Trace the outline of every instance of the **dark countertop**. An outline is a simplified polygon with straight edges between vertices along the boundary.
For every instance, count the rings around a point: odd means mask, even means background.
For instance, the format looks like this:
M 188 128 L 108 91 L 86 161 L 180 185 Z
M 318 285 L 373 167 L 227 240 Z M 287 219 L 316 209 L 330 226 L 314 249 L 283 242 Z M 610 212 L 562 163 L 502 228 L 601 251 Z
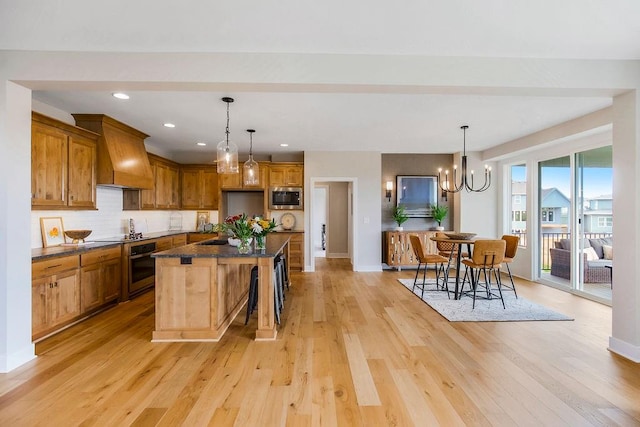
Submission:
M 75 245 L 57 246 L 45 248 L 38 248 L 32 249 L 32 261 L 37 261 L 49 258 L 72 255 L 82 254 L 95 249 L 113 247 L 120 245 L 122 243 L 112 242 L 99 242 L 95 241 L 87 244 Z
M 54 257 L 81 254 L 94 249 L 113 247 L 124 243 L 137 242 L 175 235 L 188 233 L 188 231 L 182 231 L 173 230 L 169 231 L 165 231 L 149 233 L 145 234 L 142 239 L 130 240 L 123 240 L 124 235 L 110 238 L 99 238 L 92 240 L 88 243 L 79 245 L 72 245 L 58 246 L 46 248 L 36 248 L 32 249 L 32 261 L 36 261 Z
M 125 243 L 138 242 L 160 238 L 180 234 L 185 234 L 191 231 L 171 230 L 166 231 L 145 233 L 142 238 L 138 239 L 124 239 L 124 235 L 114 236 L 115 237 L 99 238 L 95 239 L 96 242 L 116 242 Z
M 158 258 L 237 258 L 275 257 L 279 253 L 290 238 L 284 235 L 277 235 L 277 233 L 270 233 L 266 239 L 266 250 L 258 251 L 253 250 L 247 254 L 239 254 L 237 247 L 228 244 L 220 245 L 205 245 L 206 241 L 199 242 L 176 248 L 154 253 L 151 257 Z

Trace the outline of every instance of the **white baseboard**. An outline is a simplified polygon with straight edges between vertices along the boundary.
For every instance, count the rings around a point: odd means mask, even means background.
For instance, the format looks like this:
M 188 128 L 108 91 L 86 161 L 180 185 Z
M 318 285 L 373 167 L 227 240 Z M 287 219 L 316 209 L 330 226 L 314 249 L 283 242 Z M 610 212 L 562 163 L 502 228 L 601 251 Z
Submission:
M 359 272 L 381 272 L 382 270 L 382 266 L 378 264 L 374 264 L 376 265 L 367 265 L 361 266 L 363 265 L 358 265 L 354 267 L 354 271 Z
M 8 355 L 4 355 L 0 357 L 0 373 L 6 373 L 36 358 L 35 351 L 35 347 L 32 343 L 31 345 L 27 347 L 16 353 Z
M 640 347 L 621 340 L 614 337 L 609 337 L 609 345 L 608 349 L 613 352 L 636 363 L 640 363 Z
M 350 255 L 347 253 L 328 253 L 327 251 L 326 256 L 326 258 L 350 258 Z

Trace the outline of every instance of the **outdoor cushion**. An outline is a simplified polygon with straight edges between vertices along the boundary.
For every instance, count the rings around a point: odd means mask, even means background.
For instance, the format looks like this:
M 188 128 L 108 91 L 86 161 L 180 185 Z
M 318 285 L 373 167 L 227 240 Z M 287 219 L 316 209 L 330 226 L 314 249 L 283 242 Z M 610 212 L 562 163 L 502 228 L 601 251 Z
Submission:
M 597 254 L 599 259 L 604 259 L 603 245 L 607 245 L 612 246 L 612 238 L 596 238 L 594 239 L 589 239 L 590 244 L 595 250 Z
M 603 245 L 602 248 L 603 248 L 604 258 L 606 260 L 612 260 L 613 252 L 612 246 L 608 245 Z
M 586 260 L 589 261 L 594 261 L 599 259 L 597 254 L 594 249 L 595 248 L 589 247 L 588 248 L 584 248 L 582 251 L 586 254 Z
M 570 250 L 571 248 L 571 244 L 570 239 L 560 239 L 561 249 Z M 591 247 L 591 245 L 589 239 L 584 238 L 586 239 L 581 239 L 581 248 L 586 248 Z

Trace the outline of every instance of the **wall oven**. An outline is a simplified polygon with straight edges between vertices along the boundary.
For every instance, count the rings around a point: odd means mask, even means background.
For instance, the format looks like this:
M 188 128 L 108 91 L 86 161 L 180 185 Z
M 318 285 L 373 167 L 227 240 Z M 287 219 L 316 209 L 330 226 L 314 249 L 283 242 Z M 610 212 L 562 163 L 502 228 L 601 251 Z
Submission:
M 271 187 L 269 191 L 269 210 L 303 210 L 303 193 L 301 187 Z
M 151 257 L 151 254 L 156 251 L 156 242 L 147 243 L 131 244 L 129 254 L 129 280 L 128 285 L 129 297 L 134 296 L 154 286 L 155 282 L 155 259 Z

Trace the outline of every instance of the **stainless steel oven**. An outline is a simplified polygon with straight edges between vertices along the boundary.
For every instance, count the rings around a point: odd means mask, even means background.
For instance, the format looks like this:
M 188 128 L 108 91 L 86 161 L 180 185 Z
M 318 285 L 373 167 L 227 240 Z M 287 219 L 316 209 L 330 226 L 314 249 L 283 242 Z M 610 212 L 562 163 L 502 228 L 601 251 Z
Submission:
M 156 251 L 156 242 L 147 243 L 131 244 L 129 254 L 129 278 L 128 289 L 130 297 L 140 293 L 154 286 L 155 278 L 155 259 L 151 257 L 151 254 Z

